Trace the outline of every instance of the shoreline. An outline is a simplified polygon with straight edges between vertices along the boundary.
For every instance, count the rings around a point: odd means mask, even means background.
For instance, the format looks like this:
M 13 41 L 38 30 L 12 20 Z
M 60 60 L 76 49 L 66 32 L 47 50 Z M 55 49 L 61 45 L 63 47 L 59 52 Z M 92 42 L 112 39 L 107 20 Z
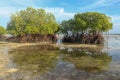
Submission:
M 0 49 L 1 47 L 5 47 L 5 46 L 9 48 L 10 49 L 14 49 L 19 47 L 28 46 L 32 46 L 33 44 L 33 46 L 37 45 L 35 46 L 40 45 L 49 45 L 54 47 L 57 48 L 63 47 L 68 48 L 97 48 L 103 45 L 91 44 L 79 44 L 69 43 L 65 43 L 59 44 L 46 42 L 32 43 L 21 43 L 7 42 L 0 42 Z

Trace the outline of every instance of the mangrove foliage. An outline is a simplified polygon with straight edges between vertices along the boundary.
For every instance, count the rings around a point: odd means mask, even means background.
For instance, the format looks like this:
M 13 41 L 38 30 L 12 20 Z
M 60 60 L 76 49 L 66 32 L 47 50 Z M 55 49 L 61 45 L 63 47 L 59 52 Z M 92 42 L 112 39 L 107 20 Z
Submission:
M 20 41 L 25 42 L 31 42 L 46 41 L 55 41 L 55 39 L 56 39 L 54 35 L 56 31 L 57 31 L 59 27 L 58 24 L 55 19 L 54 15 L 51 13 L 49 13 L 42 9 L 35 9 L 31 7 L 29 7 L 24 10 L 20 10 L 22 11 L 17 12 L 11 16 L 10 20 L 7 26 L 7 29 L 10 35 L 11 34 L 15 36 L 15 37 L 8 39 L 9 42 L 10 40 L 20 42 Z
M 84 13 L 79 13 L 74 16 L 75 17 L 69 20 L 66 20 L 62 21 L 61 25 L 60 26 L 60 32 L 64 33 L 65 35 L 63 39 L 63 42 L 76 43 L 80 43 L 95 44 L 102 44 L 104 41 L 104 37 L 103 39 L 102 33 L 105 32 L 110 31 L 108 30 L 112 29 L 112 27 L 111 18 L 107 16 L 104 14 L 96 12 L 88 12 Z

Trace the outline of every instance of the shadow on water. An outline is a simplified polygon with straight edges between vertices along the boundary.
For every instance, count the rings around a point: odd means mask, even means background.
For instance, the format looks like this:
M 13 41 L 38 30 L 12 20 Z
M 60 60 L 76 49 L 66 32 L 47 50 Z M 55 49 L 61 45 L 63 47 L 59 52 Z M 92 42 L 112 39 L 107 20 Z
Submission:
M 67 80 L 94 80 L 102 78 L 99 76 L 96 77 L 96 72 L 97 74 L 102 72 L 107 71 L 110 61 L 111 63 L 112 58 L 107 53 L 101 52 L 101 50 L 102 48 L 97 49 L 81 48 L 63 48 L 59 50 L 58 48 L 52 46 L 46 45 L 38 45 L 36 46 L 28 46 L 20 47 L 11 51 L 9 51 L 9 55 L 11 56 L 11 60 L 16 64 L 16 68 L 19 70 L 15 73 L 19 76 L 17 78 L 16 75 L 15 75 L 14 79 L 10 79 L 10 77 L 8 80 L 44 80 Z M 101 80 L 110 80 L 105 78 Z M 4 79 L 6 80 L 8 79 Z

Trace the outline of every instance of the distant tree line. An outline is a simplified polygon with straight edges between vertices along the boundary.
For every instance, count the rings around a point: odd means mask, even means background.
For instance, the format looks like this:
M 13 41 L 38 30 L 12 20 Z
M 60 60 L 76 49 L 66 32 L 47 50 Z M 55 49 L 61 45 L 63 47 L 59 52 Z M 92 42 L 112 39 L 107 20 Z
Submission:
M 46 12 L 44 9 L 35 9 L 31 7 L 29 7 L 24 10 L 19 10 L 21 11 L 17 12 L 16 13 L 11 15 L 10 20 L 7 25 L 7 29 L 6 30 L 2 27 L 0 27 L 0 34 L 8 33 L 14 36 L 9 38 L 8 37 L 7 41 L 26 42 L 33 42 L 48 41 L 55 42 L 57 39 L 55 35 L 58 31 L 59 32 L 63 34 L 64 34 L 63 42 L 78 43 L 88 43 L 95 44 L 95 43 L 99 44 L 103 43 L 103 38 L 101 34 L 108 31 L 113 28 L 112 27 L 111 18 L 107 16 L 104 14 L 96 12 L 91 12 L 81 13 L 75 14 L 74 18 L 67 20 L 62 21 L 60 24 L 57 23 L 55 18 L 53 14 L 51 13 Z M 70 32 L 71 34 L 71 35 L 69 34 Z

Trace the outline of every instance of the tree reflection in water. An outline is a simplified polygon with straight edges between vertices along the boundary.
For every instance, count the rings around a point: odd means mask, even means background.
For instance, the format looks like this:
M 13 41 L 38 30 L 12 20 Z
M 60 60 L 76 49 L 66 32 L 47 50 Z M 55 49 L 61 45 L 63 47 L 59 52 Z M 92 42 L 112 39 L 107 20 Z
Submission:
M 19 69 L 19 71 L 23 72 L 24 73 L 32 74 L 32 75 L 36 73 L 39 73 L 44 74 L 48 71 L 54 68 L 56 64 L 58 58 L 58 54 L 55 53 L 58 53 L 58 50 L 54 49 L 54 51 L 52 48 L 52 51 L 50 46 L 49 46 L 50 48 L 49 48 L 45 46 L 43 47 L 42 45 L 42 49 L 40 46 L 28 46 L 30 47 L 26 46 L 28 47 L 21 47 L 16 49 L 9 52 L 11 55 L 11 59 L 12 59 L 15 64 L 16 62 L 16 64 Z M 46 50 L 47 49 L 49 50 Z
M 85 48 L 79 49 L 81 48 L 77 49 L 74 49 L 74 48 L 70 50 L 68 49 L 66 49 L 62 50 L 63 55 L 64 53 L 63 60 L 65 61 L 73 63 L 77 69 L 84 70 L 88 72 L 99 72 L 107 70 L 109 66 L 109 64 L 112 60 L 112 57 L 107 54 L 109 53 L 103 52 L 100 50 L 103 48 L 99 49 L 101 48 L 97 49 L 91 49 L 89 48 L 85 49 L 87 48 L 83 49 Z

